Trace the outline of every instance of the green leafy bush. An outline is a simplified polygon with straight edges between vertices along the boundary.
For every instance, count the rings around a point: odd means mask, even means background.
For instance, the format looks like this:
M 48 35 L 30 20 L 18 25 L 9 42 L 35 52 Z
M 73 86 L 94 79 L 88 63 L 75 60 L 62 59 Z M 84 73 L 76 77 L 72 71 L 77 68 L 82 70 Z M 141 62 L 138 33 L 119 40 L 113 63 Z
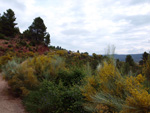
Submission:
M 75 86 L 70 88 L 66 88 L 63 84 L 61 81 L 57 86 L 55 83 L 48 81 L 43 81 L 40 87 L 39 86 L 39 90 L 31 92 L 24 100 L 24 103 L 28 111 L 32 113 L 67 113 L 85 113 L 85 112 L 82 106 L 82 97 L 81 93 L 79 89 L 79 87 L 75 87 Z
M 75 84 L 81 85 L 79 84 L 81 84 L 81 81 L 85 75 L 85 72 L 84 74 L 83 69 L 80 69 L 76 67 L 73 68 L 68 70 L 67 69 L 65 70 L 61 70 L 58 72 L 58 76 L 59 80 L 58 78 L 59 81 L 61 79 L 65 86 L 71 86 L 69 85 L 73 86 Z
M 23 40 L 19 42 L 20 45 L 25 46 L 27 45 L 26 41 Z
M 18 67 L 19 63 L 17 61 L 13 60 L 11 61 L 7 61 L 9 62 L 2 67 L 3 76 L 4 76 L 6 80 L 11 80 L 15 74 L 16 72 L 16 68 Z
M 8 46 L 9 48 L 13 47 L 13 45 L 9 44 Z
M 5 35 L 4 35 L 0 33 L 0 39 L 5 39 Z
M 4 49 L 1 45 L 0 47 L 0 51 L 4 51 L 5 49 L 5 47 Z
M 8 44 L 8 42 L 4 42 L 4 44 Z

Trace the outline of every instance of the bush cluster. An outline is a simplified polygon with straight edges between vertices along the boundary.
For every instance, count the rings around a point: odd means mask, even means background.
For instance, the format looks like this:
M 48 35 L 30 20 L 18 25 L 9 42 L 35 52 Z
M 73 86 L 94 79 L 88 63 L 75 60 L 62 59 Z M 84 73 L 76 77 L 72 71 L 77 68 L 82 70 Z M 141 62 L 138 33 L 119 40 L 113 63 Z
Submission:
M 150 96 L 149 73 L 149 61 L 149 57 L 147 60 L 142 69 L 143 73 L 135 75 L 129 74 L 123 71 L 128 67 L 127 65 L 125 69 L 123 63 L 118 61 L 117 63 L 112 57 L 106 57 L 104 60 L 104 57 L 95 55 L 94 53 L 92 57 L 85 53 L 82 54 L 78 53 L 67 53 L 63 50 L 56 52 L 47 53 L 47 55 L 37 55 L 32 52 L 22 56 L 24 60 L 18 58 L 12 60 L 11 53 L 7 56 L 0 57 L 0 59 L 7 59 L 0 63 L 4 65 L 2 70 L 4 77 L 8 82 L 11 88 L 15 95 L 23 97 L 23 102 L 28 112 L 33 113 L 96 113 L 136 113 L 146 113 L 150 112 Z M 139 69 L 135 67 L 138 65 L 134 65 L 133 68 Z M 95 63 L 97 66 L 93 67 Z M 123 69 L 122 73 L 120 71 Z
M 104 63 L 103 64 L 98 66 L 96 75 L 90 76 L 85 79 L 85 83 L 81 89 L 82 93 L 84 96 L 86 101 L 85 106 L 85 107 L 88 111 L 102 113 L 108 112 L 127 113 L 136 113 L 134 112 L 141 113 L 145 113 L 150 112 L 150 108 L 149 110 L 150 104 L 150 95 L 146 87 L 144 88 L 143 82 L 147 79 L 146 78 L 140 74 L 136 76 L 122 76 L 118 69 L 117 69 L 113 60 L 109 62 L 104 61 Z

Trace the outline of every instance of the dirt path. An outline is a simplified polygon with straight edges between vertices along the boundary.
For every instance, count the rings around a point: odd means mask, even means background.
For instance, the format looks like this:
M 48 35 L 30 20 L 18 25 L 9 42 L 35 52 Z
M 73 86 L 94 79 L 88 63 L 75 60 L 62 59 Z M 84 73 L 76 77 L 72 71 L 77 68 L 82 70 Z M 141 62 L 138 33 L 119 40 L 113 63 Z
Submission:
M 3 81 L 1 74 L 0 77 L 0 113 L 28 113 L 26 112 L 25 111 L 23 105 L 21 104 L 21 100 L 19 98 L 15 98 L 9 94 L 8 93 L 8 88 L 9 88 L 7 83 L 4 79 Z

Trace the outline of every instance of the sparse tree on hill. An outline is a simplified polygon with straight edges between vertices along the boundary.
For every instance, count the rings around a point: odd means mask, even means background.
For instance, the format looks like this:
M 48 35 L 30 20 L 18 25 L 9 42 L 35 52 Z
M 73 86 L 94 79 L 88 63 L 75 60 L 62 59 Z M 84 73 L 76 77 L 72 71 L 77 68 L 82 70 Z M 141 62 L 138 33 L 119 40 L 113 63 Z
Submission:
M 1 17 L 1 23 L 0 21 L 1 25 L 1 28 L 0 33 L 6 35 L 6 36 L 10 36 L 12 37 L 19 31 L 16 29 L 19 29 L 14 27 L 18 24 L 14 22 L 16 21 L 14 20 L 16 20 L 14 11 L 10 9 L 8 9 L 6 13 L 4 11 L 4 13 Z
M 29 29 L 25 30 L 23 33 L 24 37 L 30 40 L 36 44 L 45 43 L 48 47 L 48 45 L 50 42 L 50 34 L 46 32 L 46 28 L 47 29 L 42 18 L 38 17 L 37 18 L 36 17 L 31 25 L 30 27 L 29 25 Z
M 44 39 L 46 35 L 46 27 L 43 21 L 40 17 L 36 17 L 38 18 L 35 18 L 32 24 L 29 28 L 29 31 L 31 35 L 31 39 L 35 41 L 37 43 L 45 42 L 44 41 Z
M 23 32 L 23 37 L 27 39 L 31 40 L 31 35 L 28 29 Z
M 138 63 L 141 65 L 145 64 L 148 58 L 148 55 L 150 55 L 146 52 L 144 52 L 142 56 L 142 60 Z
M 131 55 L 127 55 L 125 61 L 127 63 L 131 66 L 134 66 L 134 61 Z

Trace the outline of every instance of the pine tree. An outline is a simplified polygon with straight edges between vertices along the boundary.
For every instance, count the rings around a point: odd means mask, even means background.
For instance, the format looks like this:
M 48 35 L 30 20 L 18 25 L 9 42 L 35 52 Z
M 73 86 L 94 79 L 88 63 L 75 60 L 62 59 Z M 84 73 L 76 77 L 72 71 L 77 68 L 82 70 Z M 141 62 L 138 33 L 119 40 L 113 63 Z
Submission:
M 145 64 L 148 58 L 148 55 L 150 55 L 146 52 L 144 52 L 142 56 L 142 60 L 139 61 L 140 66 L 141 65 Z
M 33 45 L 38 44 L 45 43 L 46 46 L 47 44 L 47 47 L 50 42 L 50 35 L 47 31 L 46 33 L 46 29 L 47 29 L 42 18 L 38 17 L 36 18 L 35 18 L 33 22 L 29 28 L 23 32 L 23 37 L 26 38 L 32 42 L 32 44 L 35 44 Z
M 9 8 L 5 14 L 5 11 L 1 18 L 1 23 L 0 21 L 1 25 L 1 29 L 0 33 L 4 34 L 4 35 L 13 37 L 16 33 L 16 31 L 17 31 L 15 27 L 17 24 L 16 22 L 15 24 L 15 20 L 16 20 L 14 11 L 10 9 Z
M 130 66 L 134 66 L 134 61 L 131 55 L 127 55 L 125 61 L 127 64 L 128 62 Z
M 35 18 L 32 24 L 29 28 L 29 31 L 31 36 L 31 40 L 37 42 L 35 43 L 39 43 L 44 42 L 44 38 L 46 34 L 46 27 L 43 21 L 40 17 L 36 17 L 38 18 Z

